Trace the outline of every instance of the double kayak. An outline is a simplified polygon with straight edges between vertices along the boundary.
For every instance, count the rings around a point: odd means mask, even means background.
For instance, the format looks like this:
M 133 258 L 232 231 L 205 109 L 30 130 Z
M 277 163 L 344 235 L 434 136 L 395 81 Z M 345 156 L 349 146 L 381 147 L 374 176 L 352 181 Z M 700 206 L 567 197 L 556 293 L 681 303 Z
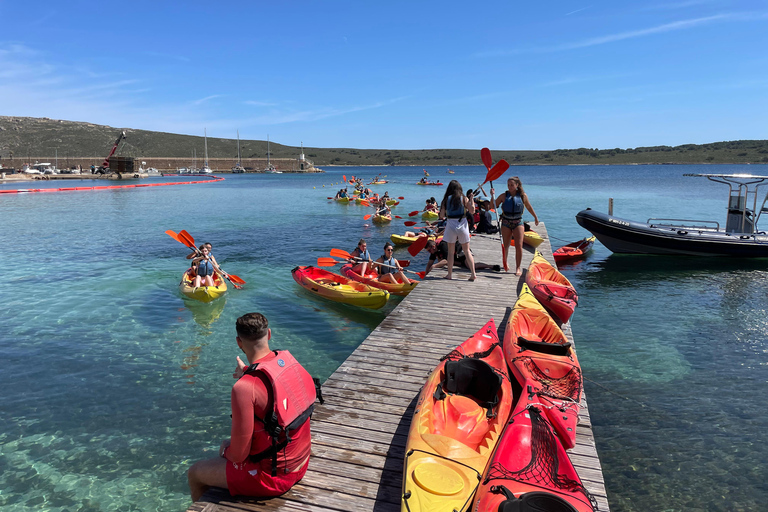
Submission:
M 561 323 L 567 323 L 578 303 L 578 294 L 569 280 L 536 251 L 535 255 L 530 264 L 525 276 L 526 283 L 540 303 L 555 315 Z
M 378 274 L 374 271 L 367 271 L 364 276 L 354 271 L 354 265 L 350 264 L 346 264 L 341 267 L 341 272 L 344 276 L 353 280 L 388 292 L 392 295 L 406 296 L 420 281 L 410 280 L 406 283 L 402 282 L 392 283 L 379 281 Z
M 593 236 L 591 237 L 582 239 L 582 240 L 568 244 L 557 249 L 553 254 L 556 263 L 558 264 L 570 261 L 584 257 L 592 248 L 597 237 Z
M 214 287 L 209 287 L 201 286 L 196 289 L 194 287 L 195 274 L 192 269 L 188 269 L 183 275 L 179 284 L 179 289 L 182 294 L 187 297 L 201 302 L 208 303 L 217 299 L 226 293 L 227 289 L 227 283 L 218 274 L 214 273 L 213 277 Z
M 414 237 L 396 234 L 391 234 L 390 239 L 394 245 L 409 245 L 416 241 L 419 237 Z M 434 240 L 435 236 L 433 235 L 428 237 L 429 239 Z
M 441 186 L 444 184 L 441 182 L 419 182 L 416 184 L 420 185 L 425 186 Z
M 575 447 L 577 423 L 583 389 L 583 381 L 581 369 L 573 347 L 559 327 L 537 300 L 527 285 L 523 284 L 519 297 L 511 313 L 506 327 L 503 344 L 505 357 L 512 374 L 523 389 L 529 390 L 518 399 L 531 405 L 540 404 L 545 406 L 544 413 L 566 450 Z
M 418 398 L 407 439 L 401 505 L 402 511 L 468 511 L 482 475 L 501 435 L 512 407 L 513 394 L 507 366 L 492 318 L 482 328 L 443 358 L 428 378 Z
M 349 197 L 338 197 L 333 199 L 336 201 L 345 204 L 349 204 L 352 200 L 353 202 L 353 198 Z
M 378 309 L 385 305 L 389 297 L 389 292 L 355 281 L 343 276 L 312 266 L 297 266 L 291 272 L 295 281 L 306 290 L 315 295 L 337 302 L 372 309 Z

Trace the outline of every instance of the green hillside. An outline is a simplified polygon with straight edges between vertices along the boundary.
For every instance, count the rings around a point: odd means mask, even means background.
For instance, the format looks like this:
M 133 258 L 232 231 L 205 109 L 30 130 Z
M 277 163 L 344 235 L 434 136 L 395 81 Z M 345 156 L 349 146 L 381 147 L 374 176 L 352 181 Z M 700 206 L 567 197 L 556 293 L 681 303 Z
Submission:
M 202 159 L 204 148 L 203 137 L 131 129 L 43 118 L 11 117 L 0 116 L 0 162 L 9 167 L 9 162 L 24 162 L 30 159 L 77 157 L 101 157 L 106 156 L 120 132 L 125 129 L 127 136 L 118 154 L 140 158 L 163 157 L 191 158 L 194 153 Z M 539 164 L 562 165 L 568 164 L 737 163 L 768 163 L 768 140 L 743 140 L 694 145 L 601 149 L 594 148 L 556 149 L 541 151 L 507 151 L 491 148 L 495 159 L 505 158 L 510 164 Z M 316 165 L 397 165 L 436 166 L 480 165 L 479 151 L 475 149 L 429 149 L 419 150 L 328 148 L 304 147 L 304 154 Z M 208 137 L 208 151 L 210 158 L 237 158 L 237 140 Z M 267 142 L 258 140 L 240 140 L 242 158 L 267 158 Z M 297 158 L 301 148 L 270 142 L 271 158 Z

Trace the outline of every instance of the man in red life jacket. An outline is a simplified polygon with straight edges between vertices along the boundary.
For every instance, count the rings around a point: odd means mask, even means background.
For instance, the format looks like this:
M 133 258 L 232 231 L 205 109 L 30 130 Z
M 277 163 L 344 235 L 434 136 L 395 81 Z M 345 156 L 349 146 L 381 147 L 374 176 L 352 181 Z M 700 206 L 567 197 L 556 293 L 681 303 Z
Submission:
M 198 461 L 187 472 L 192 501 L 197 501 L 209 487 L 227 488 L 231 494 L 258 497 L 273 497 L 285 493 L 305 475 L 310 453 L 310 417 L 316 396 L 315 382 L 302 366 L 286 351 L 270 351 L 269 344 L 271 333 L 267 319 L 259 313 L 250 313 L 236 319 L 237 342 L 247 359 L 249 367 L 237 356 L 237 367 L 233 377 L 238 379 L 231 392 L 232 421 L 231 438 L 222 442 L 218 458 Z

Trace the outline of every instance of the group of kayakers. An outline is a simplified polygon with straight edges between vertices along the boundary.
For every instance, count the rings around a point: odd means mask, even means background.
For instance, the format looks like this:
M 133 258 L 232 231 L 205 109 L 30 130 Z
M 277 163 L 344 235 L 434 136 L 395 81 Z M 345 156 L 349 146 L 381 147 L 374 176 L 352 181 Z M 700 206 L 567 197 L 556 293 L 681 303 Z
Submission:
M 357 275 L 366 276 L 373 268 L 378 274 L 378 280 L 383 282 L 396 283 L 409 283 L 410 281 L 405 275 L 399 262 L 394 256 L 394 247 L 392 243 L 386 242 L 383 248 L 384 254 L 374 261 L 371 255 L 367 248 L 367 241 L 361 238 L 355 248 L 351 253 L 350 263 L 354 264 L 353 270 Z

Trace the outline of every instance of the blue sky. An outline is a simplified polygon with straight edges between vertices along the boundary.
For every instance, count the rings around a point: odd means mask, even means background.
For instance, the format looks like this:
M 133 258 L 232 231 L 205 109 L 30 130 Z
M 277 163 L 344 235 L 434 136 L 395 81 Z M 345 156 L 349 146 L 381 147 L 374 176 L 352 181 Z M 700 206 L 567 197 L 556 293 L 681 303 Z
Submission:
M 256 2 L 67 2 L 0 0 L 0 115 L 44 117 L 177 133 L 229 138 L 266 139 L 289 145 L 395 149 L 452 148 L 532 149 L 636 147 L 768 138 L 768 2 L 703 0 L 496 2 L 304 1 Z

